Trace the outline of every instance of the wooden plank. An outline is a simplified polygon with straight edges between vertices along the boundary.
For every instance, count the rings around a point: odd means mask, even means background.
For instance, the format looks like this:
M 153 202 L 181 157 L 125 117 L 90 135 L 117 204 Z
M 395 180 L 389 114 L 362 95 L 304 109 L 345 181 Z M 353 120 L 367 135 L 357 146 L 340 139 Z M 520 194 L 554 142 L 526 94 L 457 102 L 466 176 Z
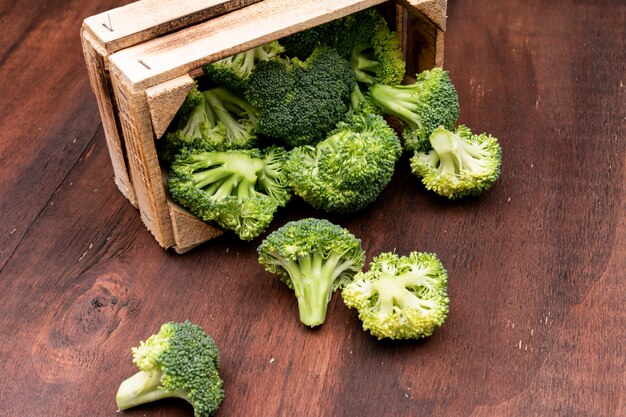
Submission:
M 169 199 L 168 200 L 169 213 L 171 220 L 175 245 L 173 248 L 177 253 L 181 254 L 186 252 L 211 239 L 223 234 L 222 230 L 208 223 L 203 221 L 181 206 Z
M 111 55 L 110 60 L 112 71 L 133 90 L 140 90 L 188 73 L 202 65 L 260 45 L 285 36 L 344 16 L 384 2 L 383 0 L 266 0 L 183 30 L 130 47 Z
M 144 0 L 128 4 L 90 17 L 84 20 L 83 25 L 84 30 L 89 31 L 109 54 L 147 40 L 240 8 L 262 0 L 179 0 L 174 2 L 166 0 Z
M 161 138 L 179 109 L 195 82 L 189 75 L 184 75 L 179 77 L 146 89 L 146 95 L 154 133 L 156 138 Z
M 121 136 L 116 118 L 116 111 L 112 101 L 110 81 L 106 70 L 104 57 L 107 52 L 100 49 L 97 41 L 87 32 L 81 30 L 81 37 L 84 56 L 92 89 L 96 97 L 108 148 L 113 168 L 115 183 L 122 194 L 136 207 L 137 203 L 134 189 L 127 165 Z
M 401 21 L 404 26 L 403 32 L 404 32 L 403 46 L 406 56 L 407 69 L 406 70 L 408 76 L 413 77 L 415 74 L 434 67 L 439 66 L 443 63 L 443 32 L 427 17 L 413 9 L 406 9 L 404 19 Z
M 125 89 L 114 76 L 111 80 L 117 105 L 120 123 L 125 141 L 130 169 L 134 180 L 134 186 L 137 199 L 137 205 L 144 223 L 162 247 L 167 248 L 174 246 L 174 240 L 166 200 L 166 195 L 154 142 L 154 135 L 145 91 L 132 92 Z

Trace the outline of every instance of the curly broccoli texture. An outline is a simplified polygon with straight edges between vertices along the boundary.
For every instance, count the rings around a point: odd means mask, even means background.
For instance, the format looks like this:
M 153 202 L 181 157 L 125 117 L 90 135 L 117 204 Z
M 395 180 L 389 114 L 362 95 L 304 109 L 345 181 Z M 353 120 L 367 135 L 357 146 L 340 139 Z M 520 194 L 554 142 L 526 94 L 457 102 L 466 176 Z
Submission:
M 285 205 L 291 195 L 283 168 L 286 154 L 283 148 L 273 146 L 261 151 L 257 149 L 247 150 L 232 150 L 220 152 L 195 151 L 186 149 L 174 160 L 168 179 L 169 192 L 173 199 L 205 221 L 214 221 L 224 228 L 234 231 L 242 240 L 251 240 L 264 231 L 271 221 L 276 210 Z
M 257 142 L 256 126 L 258 121 L 258 111 L 241 97 L 222 87 L 217 87 L 201 92 L 192 90 L 185 102 L 186 106 L 193 107 L 185 113 L 179 115 L 179 122 L 177 131 L 168 133 L 159 143 L 159 156 L 162 161 L 171 163 L 179 152 L 184 148 L 200 150 L 213 150 L 246 149 L 252 148 Z
M 380 84 L 373 86 L 370 91 L 372 102 L 386 113 L 394 116 L 401 120 L 406 126 L 403 132 L 404 145 L 407 150 L 419 150 L 425 147 L 428 148 L 428 137 L 437 127 L 442 126 L 448 129 L 453 129 L 459 117 L 459 106 L 457 92 L 451 81 L 447 72 L 439 68 L 435 68 L 418 74 L 415 83 L 408 85 L 401 85 L 391 86 Z
M 279 275 L 282 281 L 293 290 L 297 299 L 301 323 L 312 327 L 320 325 L 325 321 L 327 308 L 333 292 L 349 282 L 356 273 L 361 270 L 365 260 L 365 254 L 361 247 L 361 241 L 345 229 L 326 220 L 308 218 L 302 220 L 289 222 L 266 237 L 258 248 L 259 261 L 267 271 Z
M 416 339 L 430 336 L 434 330 L 442 325 L 448 314 L 449 300 L 447 293 L 447 273 L 437 256 L 431 253 L 413 252 L 406 256 L 400 257 L 393 253 L 383 253 L 373 259 L 367 272 L 357 274 L 352 282 L 343 289 L 342 296 L 347 306 L 358 310 L 359 317 L 362 321 L 364 330 L 369 330 L 371 334 L 379 339 L 387 338 L 394 339 Z
M 413 173 L 421 178 L 426 188 L 450 199 L 456 199 L 468 196 L 477 195 L 490 188 L 500 176 L 502 153 L 501 147 L 496 138 L 486 134 L 474 135 L 465 125 L 460 125 L 454 133 L 442 127 L 436 128 L 429 138 L 432 147 L 431 151 L 417 151 L 411 159 L 411 168 Z
M 188 321 L 182 323 L 169 322 L 162 325 L 159 332 L 132 349 L 134 363 L 139 368 L 139 372 L 122 382 L 116 396 L 118 410 L 125 410 L 135 406 L 166 398 L 181 398 L 193 405 L 195 417 L 206 417 L 214 415 L 224 398 L 223 382 L 219 374 L 220 362 L 220 353 L 212 338 L 196 325 Z
M 247 87 L 250 75 L 258 63 L 280 58 L 280 54 L 284 52 L 284 47 L 277 41 L 273 41 L 255 48 L 234 55 L 207 65 L 203 67 L 204 72 L 211 80 L 219 85 L 223 86 L 243 95 Z
M 258 128 L 259 133 L 274 138 L 282 140 L 288 146 L 297 146 L 317 143 L 341 119 L 348 109 L 350 95 L 355 84 L 355 76 L 349 63 L 340 57 L 335 50 L 324 47 L 318 47 L 305 62 L 295 59 L 279 61 L 269 61 L 260 63 L 252 73 L 246 92 L 246 98 L 251 104 L 260 109 Z
M 388 183 L 393 175 L 396 162 L 402 151 L 400 142 L 395 132 L 381 116 L 359 114 L 352 117 L 346 122 L 340 122 L 334 131 L 330 132 L 328 137 L 314 147 L 306 146 L 295 148 L 291 151 L 285 167 L 288 174 L 289 182 L 295 193 L 315 208 L 330 212 L 348 213 L 360 210 L 373 202 Z

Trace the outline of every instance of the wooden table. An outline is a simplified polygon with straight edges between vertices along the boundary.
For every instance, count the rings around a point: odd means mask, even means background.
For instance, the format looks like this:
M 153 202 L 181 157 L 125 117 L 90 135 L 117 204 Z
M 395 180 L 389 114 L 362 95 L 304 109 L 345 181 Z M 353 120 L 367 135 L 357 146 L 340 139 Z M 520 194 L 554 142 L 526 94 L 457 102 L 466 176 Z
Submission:
M 356 215 L 328 217 L 361 237 L 369 258 L 382 251 L 436 251 L 449 271 L 450 316 L 442 328 L 425 341 L 400 343 L 380 342 L 362 331 L 355 312 L 347 309 L 335 293 L 325 325 L 314 331 L 300 325 L 293 293 L 262 269 L 255 260 L 258 240 L 244 244 L 227 235 L 182 256 L 162 250 L 143 226 L 137 212 L 116 189 L 95 100 L 90 89 L 78 39 L 82 18 L 122 4 L 124 0 L 20 2 L 0 1 L 0 177 L 0 361 L 3 371 L 0 410 L 2 416 L 117 416 L 114 396 L 119 383 L 134 372 L 129 348 L 156 331 L 164 321 L 190 319 L 206 328 L 221 348 L 226 397 L 218 416 L 625 416 L 625 288 L 626 250 L 624 188 L 626 99 L 625 46 L 626 6 L 623 1 L 450 1 L 445 63 L 460 94 L 461 122 L 499 137 L 504 151 L 502 177 L 493 189 L 478 198 L 452 203 L 430 195 L 410 173 L 406 155 L 391 184 L 375 205 Z M 182 401 L 170 400 L 124 412 L 129 416 L 192 416 L 192 409 Z M 296 201 L 276 217 L 274 228 L 294 218 L 323 215 Z

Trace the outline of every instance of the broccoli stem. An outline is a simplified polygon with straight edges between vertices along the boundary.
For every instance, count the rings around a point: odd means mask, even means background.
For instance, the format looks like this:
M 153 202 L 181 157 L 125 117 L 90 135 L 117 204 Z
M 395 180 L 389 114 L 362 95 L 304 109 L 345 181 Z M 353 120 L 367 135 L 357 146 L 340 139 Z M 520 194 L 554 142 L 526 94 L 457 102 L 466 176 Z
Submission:
M 184 390 L 170 391 L 163 390 L 161 386 L 161 373 L 157 372 L 151 372 L 140 371 L 121 383 L 116 396 L 117 407 L 121 411 L 143 404 L 165 398 L 170 398 L 174 397 L 188 400 L 187 394 Z
M 413 94 L 415 90 L 415 86 L 389 86 L 380 84 L 374 86 L 371 90 L 371 100 L 384 111 L 399 118 L 403 121 L 413 130 L 422 130 L 422 122 L 420 118 L 415 112 L 417 108 Z

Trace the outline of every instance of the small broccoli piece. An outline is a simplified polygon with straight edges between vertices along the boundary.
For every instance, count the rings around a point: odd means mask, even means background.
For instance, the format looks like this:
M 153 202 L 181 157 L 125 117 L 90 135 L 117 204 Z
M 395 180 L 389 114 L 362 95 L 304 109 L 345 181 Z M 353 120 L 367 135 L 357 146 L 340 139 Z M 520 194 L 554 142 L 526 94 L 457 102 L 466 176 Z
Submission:
M 395 85 L 401 82 L 405 73 L 405 64 L 399 38 L 396 33 L 390 31 L 384 18 L 375 10 L 369 10 L 363 17 L 372 28 L 367 37 L 361 36 L 347 36 L 346 39 L 362 39 L 361 43 L 355 44 L 350 53 L 350 62 L 354 69 L 357 81 L 369 88 L 375 84 Z M 358 24 L 357 31 L 361 31 L 363 26 Z
M 187 104 L 196 103 L 189 113 L 179 118 L 179 127 L 176 131 L 168 133 L 160 142 L 158 146 L 160 159 L 165 162 L 171 163 L 182 148 L 198 150 L 219 151 L 231 149 L 248 149 L 253 147 L 257 141 L 256 128 L 258 117 L 258 111 L 243 99 L 223 87 L 219 87 L 188 96 Z
M 213 147 L 217 150 L 238 149 L 248 149 L 254 147 L 257 139 L 256 131 L 258 120 L 258 111 L 242 98 L 224 88 L 219 87 L 205 91 L 204 94 L 207 105 L 214 114 L 219 123 L 223 124 L 225 133 L 221 142 L 214 140 L 212 142 Z M 214 138 L 218 139 L 220 137 L 215 134 Z
M 356 308 L 363 323 L 363 328 L 379 339 L 385 338 L 396 339 L 416 339 L 429 336 L 442 325 L 448 314 L 449 299 L 447 295 L 447 273 L 442 264 L 435 254 L 428 253 L 412 252 L 408 257 L 399 257 L 393 253 L 383 253 L 373 259 L 368 272 L 357 274 L 352 282 L 342 290 L 342 297 L 348 307 Z
M 220 353 L 212 338 L 196 325 L 188 321 L 182 323 L 171 322 L 163 324 L 159 332 L 132 349 L 134 363 L 139 368 L 139 372 L 122 382 L 115 397 L 119 411 L 165 398 L 181 398 L 193 405 L 195 417 L 211 417 L 218 409 L 224 397 L 223 382 L 219 375 Z
M 442 127 L 438 128 L 428 137 L 433 150 L 428 151 L 417 151 L 411 159 L 411 168 L 413 173 L 421 178 L 426 188 L 450 199 L 455 199 L 478 194 L 491 187 L 500 175 L 502 149 L 496 138 L 486 134 L 474 135 L 467 127 L 460 125 L 454 133 Z
M 321 139 L 344 115 L 348 109 L 349 99 L 355 84 L 355 76 L 348 62 L 343 59 L 332 49 L 320 47 L 304 62 L 297 59 L 286 61 L 269 61 L 258 64 L 250 78 L 246 94 L 246 98 L 251 104 L 260 109 L 258 133 L 279 139 L 289 146 L 312 145 Z
M 200 104 L 202 100 L 202 96 L 199 90 L 196 82 L 188 94 L 185 100 L 178 111 L 177 115 L 180 117 L 184 117 L 187 115 Z
M 359 240 L 347 230 L 326 220 L 309 218 L 290 222 L 268 235 L 258 248 L 259 262 L 271 273 L 278 274 L 283 282 L 294 291 L 298 301 L 300 320 L 303 324 L 313 327 L 322 324 L 325 320 L 327 307 L 333 292 L 350 281 L 356 272 L 361 270 L 366 259 Z
M 213 149 L 215 144 L 224 142 L 226 133 L 225 126 L 219 122 L 215 113 L 208 105 L 205 94 L 199 92 L 194 88 L 185 101 L 178 115 L 178 128 L 176 131 L 167 133 L 157 144 L 159 159 L 164 162 L 171 163 L 182 148 L 197 149 Z M 181 110 L 185 108 L 184 112 Z
M 213 221 L 226 229 L 232 230 L 243 240 L 251 240 L 264 231 L 271 221 L 276 210 L 285 205 L 291 195 L 283 168 L 286 155 L 284 149 L 277 147 L 270 147 L 262 151 L 257 149 L 247 150 L 232 150 L 220 152 L 194 151 L 186 149 L 175 159 L 168 177 L 168 185 L 170 194 L 173 199 L 205 221 Z
M 329 212 L 337 212 L 341 213 L 354 212 L 362 209 L 374 201 L 389 182 L 394 172 L 394 166 L 402 151 L 400 142 L 395 132 L 380 115 L 368 114 L 355 115 L 346 122 L 340 122 L 327 138 L 314 147 L 310 146 L 297 147 L 292 150 L 285 167 L 294 192 L 314 207 Z
M 244 94 L 250 76 L 257 63 L 278 58 L 281 53 L 284 52 L 284 48 L 280 45 L 278 41 L 274 41 L 249 50 L 223 59 L 207 65 L 203 67 L 204 72 L 211 80 L 220 85 L 230 89 L 240 94 Z
M 403 85 L 391 86 L 379 84 L 370 89 L 372 102 L 385 112 L 398 118 L 406 124 L 403 134 L 405 148 L 413 151 L 428 147 L 427 139 L 437 127 L 442 126 L 448 129 L 453 129 L 459 116 L 459 106 L 457 93 L 446 71 L 439 68 L 435 68 L 418 74 L 416 82 L 410 85 Z

